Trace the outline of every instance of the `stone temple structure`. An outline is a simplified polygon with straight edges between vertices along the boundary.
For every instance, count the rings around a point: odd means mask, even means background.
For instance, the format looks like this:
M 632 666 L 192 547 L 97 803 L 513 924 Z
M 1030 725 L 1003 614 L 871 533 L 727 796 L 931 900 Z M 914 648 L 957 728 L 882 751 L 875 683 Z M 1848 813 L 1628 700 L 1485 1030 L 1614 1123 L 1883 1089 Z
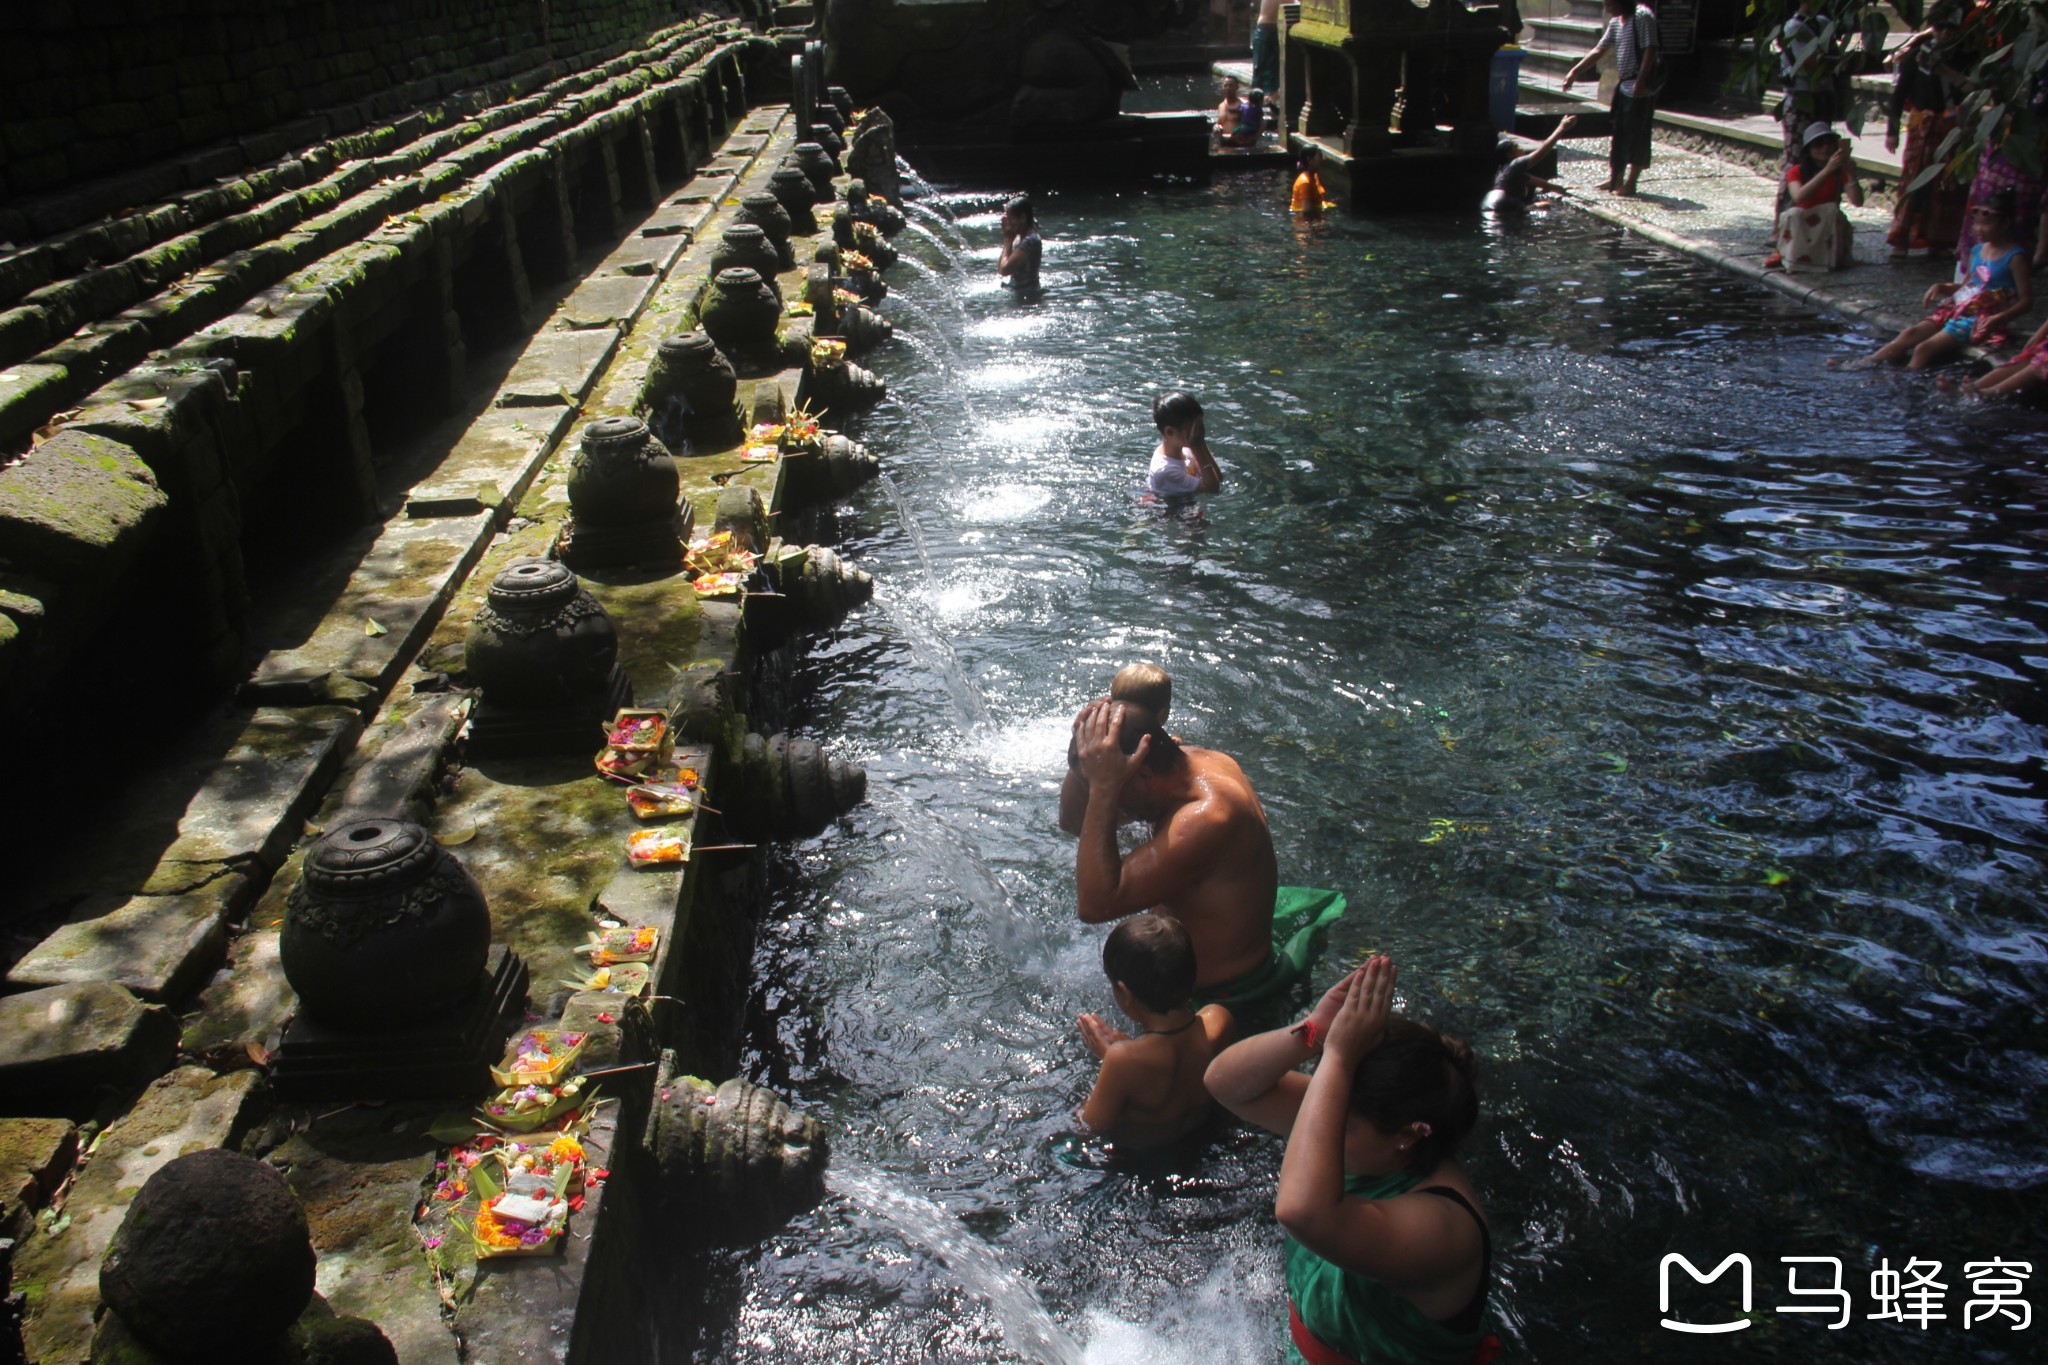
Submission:
M 770 732 L 792 645 L 861 605 L 873 580 L 814 538 L 881 459 L 837 429 L 886 387 L 848 357 L 886 346 L 886 235 L 901 228 L 892 122 L 828 89 L 817 12 L 624 0 L 489 0 L 471 5 L 170 0 L 147 5 L 9 7 L 0 21 L 0 723 L 15 871 L 0 907 L 0 1270 L 11 1283 L 0 1360 L 406 1361 L 651 1359 L 666 1300 L 638 1267 L 663 1233 L 653 1213 L 733 1204 L 732 1237 L 757 1237 L 820 1197 L 830 1135 L 735 1072 L 760 890 L 753 849 L 822 830 L 864 797 L 866 775 L 815 739 Z M 266 1306 L 239 1314 L 197 1292 L 193 1274 Z M 560 1188 L 537 1179 L 518 1133 L 563 1164 Z M 856 145 L 880 188 L 855 191 L 843 159 Z M 537 1028 L 567 1056 L 534 1072 Z

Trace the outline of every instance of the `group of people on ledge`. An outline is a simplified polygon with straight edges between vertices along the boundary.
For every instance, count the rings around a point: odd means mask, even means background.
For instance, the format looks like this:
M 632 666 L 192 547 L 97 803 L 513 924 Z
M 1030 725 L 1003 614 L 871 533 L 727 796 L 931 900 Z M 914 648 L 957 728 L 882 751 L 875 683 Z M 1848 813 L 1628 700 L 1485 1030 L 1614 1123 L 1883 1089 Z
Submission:
M 1315 934 L 1344 912 L 1337 893 L 1282 886 L 1267 817 L 1243 769 L 1226 754 L 1184 743 L 1166 730 L 1172 682 L 1156 665 L 1132 664 L 1115 675 L 1109 696 L 1089 703 L 1075 717 L 1058 823 L 1075 836 L 1078 917 L 1089 924 L 1114 923 L 1101 952 L 1114 1000 L 1136 1030 L 1128 1033 L 1090 1012 L 1077 1020 L 1082 1040 L 1101 1067 L 1079 1116 L 1083 1129 L 1125 1151 L 1172 1144 L 1208 1126 L 1217 1107 L 1286 1138 L 1274 1208 L 1282 1228 L 1292 1341 L 1310 1365 L 1363 1361 L 1441 1365 L 1489 1360 L 1499 1346 L 1485 1326 L 1492 1269 L 1491 1233 L 1477 1192 L 1455 1156 L 1479 1117 L 1473 1053 L 1462 1041 L 1394 1011 L 1395 963 L 1379 954 L 1339 978 L 1300 1020 L 1275 1019 L 1289 991 L 1309 974 Z M 1188 452 L 1202 448 L 1200 414 L 1161 400 L 1161 427 Z M 1119 828 L 1142 822 L 1151 838 L 1122 853 Z
M 1873 354 L 1847 364 L 1849 370 L 1896 362 L 1918 370 L 1954 359 L 1970 347 L 2013 352 L 1985 374 L 1943 387 L 1974 397 L 2013 397 L 2048 383 L 2048 321 L 2023 337 L 2018 326 L 2034 307 L 2032 277 L 2048 260 L 2048 72 L 2046 67 L 2028 85 L 2023 108 L 1995 111 L 1997 126 L 1967 187 L 1940 175 L 1920 184 L 1952 135 L 1985 39 L 1982 0 L 1944 0 L 1928 12 L 1926 24 L 1887 54 L 1896 76 L 1887 116 L 1886 148 L 1900 155 L 1897 199 L 1887 238 L 1893 260 L 1955 252 L 1956 277 L 1925 292 L 1926 316 Z M 1840 270 L 1853 260 L 1853 228 L 1841 204 L 1861 207 L 1866 199 L 1850 140 L 1837 129 L 1844 82 L 1827 64 L 1831 51 L 1811 0 L 1802 0 L 1776 36 L 1784 98 L 1779 110 L 1785 149 L 1766 268 L 1792 272 Z M 1618 79 L 1613 96 L 1608 177 L 1600 191 L 1632 197 L 1651 158 L 1651 123 L 1664 81 L 1656 14 L 1647 0 L 1605 0 L 1606 23 L 1596 44 L 1564 76 L 1565 88 L 1589 77 L 1604 55 L 1613 54 Z M 1523 212 L 1541 191 L 1567 196 L 1571 190 L 1545 174 L 1558 142 L 1577 122 L 1568 116 L 1532 150 L 1508 137 L 1500 143 L 1500 167 L 1483 207 L 1497 216 Z M 1323 152 L 1310 143 L 1301 154 L 1289 201 L 1294 213 L 1313 215 L 1333 206 L 1321 182 Z

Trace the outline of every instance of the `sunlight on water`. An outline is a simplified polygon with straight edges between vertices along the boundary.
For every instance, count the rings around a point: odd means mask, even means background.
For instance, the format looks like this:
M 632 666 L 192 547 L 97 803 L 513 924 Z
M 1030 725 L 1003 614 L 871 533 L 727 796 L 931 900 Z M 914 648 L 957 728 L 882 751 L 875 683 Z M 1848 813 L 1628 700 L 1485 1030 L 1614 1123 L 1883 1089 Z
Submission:
M 1064 267 L 1029 303 L 994 282 L 995 194 L 949 196 L 959 233 L 898 239 L 931 269 L 891 276 L 899 343 L 872 355 L 892 398 L 853 426 L 889 472 L 838 514 L 842 551 L 877 577 L 876 600 L 815 641 L 791 724 L 867 765 L 870 798 L 827 833 L 773 853 L 744 1068 L 833 1127 L 835 1160 L 928 1202 L 952 1260 L 834 1199 L 733 1272 L 731 1300 L 703 1302 L 702 1360 L 1019 1360 L 1278 1362 L 1286 1353 L 1273 1194 L 1280 1142 L 1228 1125 L 1160 1168 L 1076 1169 L 1053 1158 L 1096 1071 L 1073 1019 L 1111 1008 L 1098 929 L 1074 918 L 1074 843 L 1053 828 L 1072 711 L 1133 657 L 1162 661 L 1176 680 L 1171 729 L 1242 761 L 1267 810 L 1286 881 L 1345 889 L 1353 904 L 1316 966 L 1319 981 L 1373 948 L 1399 957 L 1408 1006 L 1467 1035 L 1484 1061 L 1484 1119 L 1468 1156 L 1497 1235 L 1497 1318 L 1512 1358 L 1557 1365 L 1655 1355 L 1658 1257 L 1747 1252 L 1763 1279 L 1781 1254 L 1839 1255 L 1856 1284 L 1878 1256 L 2025 1257 L 2039 1239 L 2024 1213 L 2048 1174 L 2038 1003 L 2048 986 L 2041 767 L 2048 758 L 2048 490 L 2031 426 L 1942 402 L 1916 380 L 1832 375 L 1823 360 L 1852 348 L 1839 324 L 1571 215 L 1492 236 L 1456 219 L 1290 225 L 1264 179 L 1045 198 L 1040 213 Z M 1200 396 L 1228 483 L 1191 515 L 1134 500 L 1153 441 L 1150 398 L 1168 384 Z M 1836 1337 L 1766 1312 L 1768 1357 L 1841 1365 L 1904 1358 L 1860 1323 Z M 1961 1329 L 1911 1340 L 1915 1361 L 1978 1359 Z
M 964 498 L 959 509 L 964 520 L 971 523 L 1002 523 L 1023 521 L 1046 507 L 1052 501 L 1053 491 L 1043 486 L 1011 484 Z

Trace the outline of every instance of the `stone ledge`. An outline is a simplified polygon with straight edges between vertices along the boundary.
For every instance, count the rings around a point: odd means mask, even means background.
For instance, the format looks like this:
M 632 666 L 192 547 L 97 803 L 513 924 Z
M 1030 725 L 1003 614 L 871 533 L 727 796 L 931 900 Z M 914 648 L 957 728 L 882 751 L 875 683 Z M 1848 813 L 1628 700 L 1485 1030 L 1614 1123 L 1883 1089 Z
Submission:
M 226 944 L 226 917 L 221 906 L 242 879 L 236 877 L 230 887 L 211 886 L 195 894 L 168 897 L 142 896 L 103 899 L 89 904 L 22 958 L 5 978 L 10 988 L 28 989 L 92 981 L 112 981 L 153 1002 L 176 1004 L 190 994 L 221 959 Z
M 9 1040 L 5 1057 L 0 1059 L 0 1111 L 19 1113 L 58 1113 L 85 1118 L 111 1093 L 123 1092 L 161 1072 L 172 1061 L 176 1039 L 176 1022 L 162 1009 L 144 1004 L 121 986 L 95 981 L 56 986 L 0 997 L 0 1036 Z
M 130 448 L 100 436 L 66 431 L 37 447 L 28 457 L 0 469 L 0 540 L 14 564 L 65 583 L 106 584 L 117 578 L 144 546 L 148 530 L 168 502 L 147 465 Z

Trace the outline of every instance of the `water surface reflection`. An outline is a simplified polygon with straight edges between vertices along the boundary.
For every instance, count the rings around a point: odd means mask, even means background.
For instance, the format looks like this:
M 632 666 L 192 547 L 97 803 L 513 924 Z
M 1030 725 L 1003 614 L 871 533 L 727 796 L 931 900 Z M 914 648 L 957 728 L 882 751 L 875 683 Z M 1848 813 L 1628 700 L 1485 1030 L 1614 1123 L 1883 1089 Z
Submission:
M 896 400 L 866 421 L 891 477 L 852 511 L 846 550 L 879 578 L 877 599 L 815 652 L 803 727 L 869 766 L 871 801 L 836 830 L 780 857 L 778 913 L 763 929 L 750 1069 L 837 1127 L 840 1151 L 944 1207 L 995 1248 L 1097 1360 L 1279 1360 L 1284 1316 L 1270 1206 L 1278 1143 L 1230 1130 L 1184 1170 L 1117 1175 L 1066 1168 L 1048 1155 L 1092 1073 L 1072 1018 L 1106 1006 L 1095 931 L 1072 922 L 1072 848 L 1052 827 L 1068 717 L 1128 658 L 1156 657 L 1176 676 L 1175 729 L 1240 757 L 1268 804 L 1287 881 L 1346 888 L 1356 908 L 1324 959 L 1329 973 L 1371 949 L 1397 954 L 1411 1005 L 1468 1033 L 1490 1065 L 1475 1164 L 1498 1229 L 1505 1331 L 1525 1359 L 2021 1359 L 1996 1332 L 1961 1329 L 1964 1260 L 2042 1258 L 2044 1049 L 2042 482 L 2032 432 L 2001 415 L 1960 413 L 1915 384 L 1826 373 L 1844 337 L 1766 294 L 1571 218 L 1507 237 L 1457 222 L 1289 224 L 1262 180 L 1197 189 L 1051 198 L 1045 298 L 1020 304 L 989 284 L 993 217 L 963 215 L 964 253 L 927 233 L 890 302 L 907 343 L 877 361 Z M 1012 1359 L 994 1315 L 928 1255 L 838 1201 L 712 1277 L 695 1353 L 739 1360 Z M 1839 1255 L 1859 1300 L 1874 1258 L 1945 1260 L 1951 1318 L 1924 1333 L 1779 1316 L 1783 1255 Z M 1199 393 L 1231 484 L 1195 518 L 1164 517 L 1135 498 L 1160 384 Z M 1756 1328 L 1703 1346 L 1657 1329 L 1656 1264 L 1665 1252 L 1758 1260 Z

